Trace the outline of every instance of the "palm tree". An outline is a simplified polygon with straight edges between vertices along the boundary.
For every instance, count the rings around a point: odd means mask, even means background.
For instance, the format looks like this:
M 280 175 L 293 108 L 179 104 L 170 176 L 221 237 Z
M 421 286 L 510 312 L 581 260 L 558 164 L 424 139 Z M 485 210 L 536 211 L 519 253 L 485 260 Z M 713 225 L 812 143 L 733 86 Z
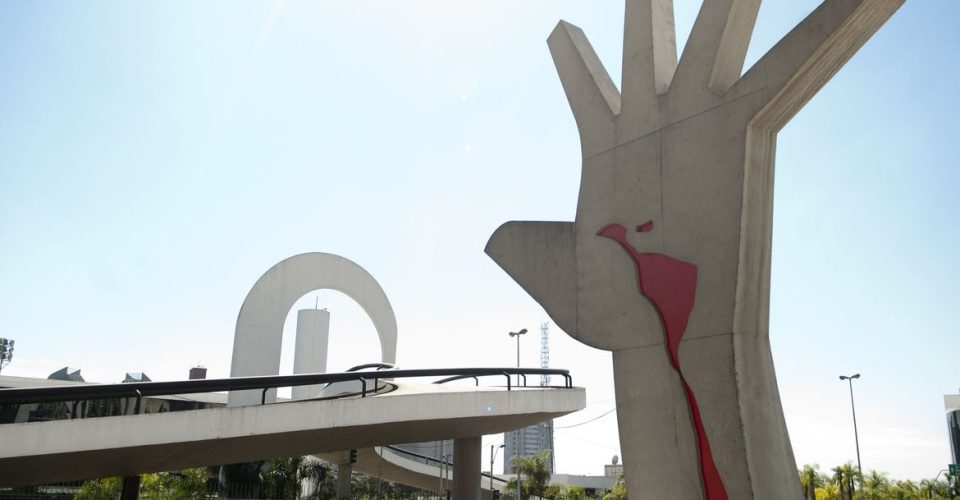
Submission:
M 890 495 L 890 487 L 891 485 L 886 473 L 881 473 L 874 470 L 870 470 L 864 479 L 863 485 L 865 489 L 865 495 L 874 500 L 888 499 Z
M 816 500 L 842 500 L 842 498 L 839 487 L 833 483 L 825 483 L 823 486 L 816 488 Z
M 330 464 L 321 460 L 311 457 L 303 459 L 297 471 L 298 480 L 301 490 L 300 494 L 305 495 L 310 490 L 314 490 L 306 497 L 310 500 L 332 498 L 336 496 L 336 474 Z
M 896 481 L 891 490 L 891 497 L 897 500 L 918 500 L 920 496 L 919 488 L 916 483 L 910 480 L 905 480 L 901 481 Z
M 944 481 L 924 479 L 920 481 L 919 489 L 920 497 L 928 499 L 943 499 L 950 498 L 951 496 L 950 486 Z
M 834 482 L 838 487 L 841 500 L 854 500 L 855 484 L 860 477 L 856 468 L 849 462 L 832 469 Z
M 804 497 L 807 500 L 816 500 L 816 492 L 817 488 L 821 487 L 827 482 L 820 472 L 818 464 L 807 464 L 799 471 L 799 477 Z
M 533 495 L 534 496 L 543 497 L 546 491 L 551 475 L 547 465 L 549 462 L 552 450 L 546 450 L 536 455 L 529 456 L 513 457 L 511 460 L 512 466 L 518 473 L 518 477 L 522 477 L 520 485 L 521 494 L 527 496 Z M 510 480 L 505 488 L 505 492 L 516 492 L 516 480 Z

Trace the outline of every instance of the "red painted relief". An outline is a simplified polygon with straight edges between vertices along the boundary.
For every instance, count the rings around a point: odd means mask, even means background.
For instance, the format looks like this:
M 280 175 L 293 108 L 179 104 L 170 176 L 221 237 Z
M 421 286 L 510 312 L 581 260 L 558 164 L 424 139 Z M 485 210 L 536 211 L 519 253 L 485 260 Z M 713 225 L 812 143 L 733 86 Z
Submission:
M 698 441 L 698 456 L 703 487 L 706 500 L 727 500 L 728 496 L 712 456 L 708 439 L 704 429 L 700 412 L 693 392 L 684 378 L 679 361 L 679 349 L 695 299 L 697 280 L 697 266 L 662 254 L 640 253 L 626 240 L 627 229 L 619 224 L 608 224 L 596 234 L 617 241 L 635 262 L 640 293 L 652 302 L 659 316 L 665 331 L 667 349 L 671 364 L 683 383 Z M 652 231 L 653 221 L 636 227 L 638 232 Z

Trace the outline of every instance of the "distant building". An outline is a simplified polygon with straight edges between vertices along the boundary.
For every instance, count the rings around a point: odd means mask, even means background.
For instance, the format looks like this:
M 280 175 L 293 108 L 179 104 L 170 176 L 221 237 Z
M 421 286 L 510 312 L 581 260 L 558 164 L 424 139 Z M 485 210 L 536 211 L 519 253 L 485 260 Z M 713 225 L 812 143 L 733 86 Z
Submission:
M 206 393 L 202 394 L 144 397 L 138 409 L 135 397 L 84 400 L 71 403 L 65 402 L 39 403 L 12 405 L 0 405 L 0 424 L 45 421 L 78 418 L 129 415 L 135 412 L 144 413 L 158 413 L 221 407 L 226 405 L 226 393 Z M 0 375 L 0 388 L 49 387 L 86 384 L 78 369 L 65 367 L 47 376 L 47 380 L 25 377 Z M 144 373 L 126 373 L 124 382 L 147 382 L 151 380 Z
M 623 473 L 623 464 L 606 464 L 604 467 L 604 476 L 607 477 L 619 478 Z
M 547 464 L 548 470 L 552 473 L 555 469 L 555 460 L 552 452 L 554 448 L 553 421 L 549 420 L 534 425 L 504 433 L 505 452 L 503 474 L 513 474 L 511 459 L 516 456 L 529 456 L 536 455 L 546 450 L 551 450 L 550 460 Z
M 76 369 L 65 367 L 50 374 L 46 379 L 50 380 L 71 381 L 76 382 L 86 382 L 81 375 L 80 369 Z
M 567 487 L 577 487 L 584 488 L 587 498 L 600 498 L 605 491 L 613 488 L 618 478 L 602 476 L 572 475 L 567 474 L 553 474 L 549 483 Z
M 945 395 L 944 399 L 947 423 L 951 447 L 953 464 L 960 464 L 960 395 Z
M 150 382 L 152 381 L 145 373 L 139 372 L 131 373 L 127 372 L 124 377 L 123 383 L 139 382 Z
M 78 401 L 74 403 L 64 402 L 53 402 L 0 405 L 0 424 L 40 422 L 78 418 L 129 415 L 136 410 L 136 398 L 110 398 Z M 140 413 L 159 413 L 225 407 L 227 394 L 219 393 L 200 394 L 146 397 L 142 398 Z M 84 481 L 73 481 L 61 483 L 36 485 L 13 488 L 0 488 L 0 499 L 38 498 L 51 499 L 73 498 L 80 491 Z M 19 388 L 60 387 L 86 384 L 78 369 L 65 367 L 49 375 L 46 380 L 37 378 L 0 375 L 0 388 Z M 151 380 L 144 373 L 126 373 L 123 382 L 146 382 Z

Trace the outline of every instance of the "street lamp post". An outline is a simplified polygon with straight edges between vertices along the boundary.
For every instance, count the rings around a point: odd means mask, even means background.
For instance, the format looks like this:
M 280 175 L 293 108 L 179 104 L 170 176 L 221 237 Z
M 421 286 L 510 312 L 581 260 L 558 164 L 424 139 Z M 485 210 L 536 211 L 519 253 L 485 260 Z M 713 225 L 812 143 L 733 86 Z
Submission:
M 855 437 L 855 441 L 858 467 L 858 472 L 860 476 L 860 484 L 861 498 L 864 498 L 863 479 L 862 469 L 859 448 L 859 444 L 854 399 L 852 387 L 852 380 L 860 378 L 860 374 L 858 373 L 851 376 L 846 376 L 842 375 L 839 377 L 841 381 L 845 380 L 848 381 L 851 403 Z
M 490 484 L 491 498 L 493 494 L 494 462 L 496 454 L 499 450 L 499 449 L 504 448 L 504 444 L 498 445 L 500 446 L 491 445 L 490 460 Z
M 518 332 L 509 332 L 510 337 L 517 337 L 517 368 L 520 369 L 520 336 L 527 333 L 527 329 L 523 328 Z M 520 428 L 514 431 L 515 452 L 514 456 L 519 460 L 520 452 Z M 521 500 L 520 487 L 520 477 L 519 468 L 515 468 L 515 477 L 517 485 L 517 499 Z M 518 372 L 517 377 L 517 386 L 520 387 L 520 375 Z

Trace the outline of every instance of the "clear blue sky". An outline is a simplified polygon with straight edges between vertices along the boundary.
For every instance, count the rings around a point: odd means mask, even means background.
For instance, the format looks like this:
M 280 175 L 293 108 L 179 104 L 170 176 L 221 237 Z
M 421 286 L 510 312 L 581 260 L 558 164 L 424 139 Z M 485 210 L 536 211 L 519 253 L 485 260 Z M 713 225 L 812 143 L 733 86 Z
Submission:
M 544 41 L 559 18 L 583 27 L 614 78 L 619 82 L 623 3 L 546 1 L 435 2 L 2 2 L 0 14 L 0 335 L 17 340 L 15 360 L 3 373 L 41 377 L 65 365 L 79 367 L 90 381 L 118 381 L 125 371 L 143 371 L 156 380 L 184 378 L 189 367 L 203 363 L 214 377 L 227 376 L 236 313 L 249 287 L 270 265 L 297 252 L 324 251 L 348 256 L 374 273 L 392 299 L 400 327 L 399 362 L 404 367 L 513 365 L 516 348 L 505 332 L 525 327 L 534 332 L 546 314 L 481 252 L 490 233 L 505 220 L 573 220 L 581 167 L 577 132 Z M 934 476 L 949 460 L 941 396 L 960 387 L 958 310 L 960 187 L 960 3 L 946 0 L 911 0 L 782 132 L 777 147 L 771 334 L 784 406 L 798 461 L 829 467 L 854 458 L 848 395 L 837 374 L 862 372 L 856 387 L 864 467 L 912 478 Z M 552 365 L 572 369 L 577 383 L 588 387 L 588 409 L 558 421 L 558 427 L 582 422 L 613 408 L 609 354 L 582 346 L 554 328 Z M 331 291 L 304 297 L 302 306 L 319 301 L 333 312 L 331 370 L 376 359 L 375 333 L 357 305 Z M 561 472 L 598 474 L 618 448 L 614 414 L 587 425 L 557 431 L 557 462 Z M 815 0 L 770 1 L 762 7 L 748 65 L 818 4 Z M 681 43 L 692 25 L 697 2 L 676 0 L 676 15 Z M 524 365 L 537 364 L 535 335 L 522 344 Z M 293 364 L 286 348 L 284 371 Z

